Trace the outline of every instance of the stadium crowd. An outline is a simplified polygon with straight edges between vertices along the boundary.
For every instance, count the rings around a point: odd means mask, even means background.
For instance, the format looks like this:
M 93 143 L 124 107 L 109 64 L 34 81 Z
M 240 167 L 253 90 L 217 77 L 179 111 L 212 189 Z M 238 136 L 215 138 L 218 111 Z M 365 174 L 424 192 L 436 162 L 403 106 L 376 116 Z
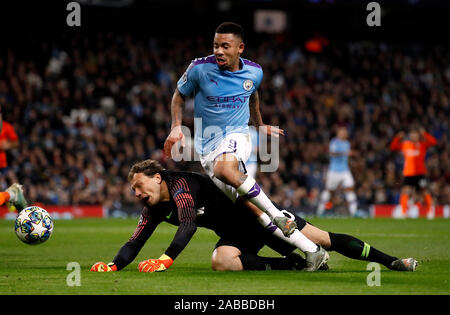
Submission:
M 192 59 L 211 54 L 212 46 L 209 39 L 150 39 L 112 33 L 98 33 L 87 36 L 75 35 L 68 37 L 63 35 L 56 41 L 31 41 L 26 52 L 14 47 L 7 48 L 0 56 L 0 100 L 5 120 L 13 124 L 20 138 L 20 148 L 8 152 L 9 167 L 3 171 L 0 184 L 3 191 L 13 180 L 24 184 L 27 199 L 46 204 L 102 204 L 110 209 L 139 209 L 126 179 L 131 163 L 146 158 L 158 159 L 164 166 L 201 170 L 199 163 L 175 163 L 163 157 L 162 146 L 170 130 L 170 101 L 178 79 L 182 75 Z M 396 46 L 383 43 L 358 42 L 354 43 L 332 43 L 320 54 L 306 52 L 302 44 L 286 38 L 275 37 L 266 39 L 255 45 L 248 44 L 244 56 L 260 64 L 264 71 L 264 80 L 260 88 L 261 110 L 264 122 L 284 129 L 286 135 L 280 139 L 280 164 L 277 173 L 258 173 L 258 181 L 270 196 L 285 207 L 304 212 L 315 211 L 328 163 L 328 144 L 337 126 L 345 125 L 349 128 L 352 147 L 359 153 L 350 162 L 360 209 L 367 210 L 370 204 L 397 203 L 402 180 L 402 156 L 389 150 L 389 144 L 395 133 L 419 124 L 438 139 L 438 144 L 429 150 L 427 161 L 431 191 L 437 204 L 450 204 L 450 133 L 449 129 L 450 105 L 450 52 L 448 47 L 430 47 L 414 45 Z M 187 100 L 183 124 L 193 129 L 193 101 Z

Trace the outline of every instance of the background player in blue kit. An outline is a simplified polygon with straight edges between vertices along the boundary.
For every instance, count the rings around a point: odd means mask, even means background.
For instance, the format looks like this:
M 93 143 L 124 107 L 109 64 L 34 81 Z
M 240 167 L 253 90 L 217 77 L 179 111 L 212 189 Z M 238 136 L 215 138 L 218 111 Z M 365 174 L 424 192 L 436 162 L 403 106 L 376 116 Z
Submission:
M 304 251 L 310 260 L 316 260 L 315 265 L 320 265 L 328 254 L 308 239 L 298 230 L 292 217 L 276 208 L 252 177 L 245 174 L 245 164 L 249 158 L 252 147 L 248 130 L 248 124 L 250 117 L 257 129 L 273 136 L 283 135 L 284 131 L 276 127 L 263 124 L 260 112 L 258 90 L 264 73 L 259 65 L 249 60 L 240 57 L 244 50 L 243 33 L 242 27 L 234 23 L 226 22 L 218 26 L 214 38 L 214 54 L 203 58 L 197 58 L 189 66 L 178 82 L 171 104 L 172 124 L 170 133 L 164 145 L 165 154 L 170 157 L 173 145 L 179 141 L 184 141 L 184 136 L 181 129 L 184 100 L 186 96 L 194 95 L 194 136 L 195 148 L 204 169 L 213 181 L 231 200 L 236 201 L 238 197 L 256 214 L 260 223 L 268 228 L 274 224 L 280 229 L 275 229 L 274 233 Z
M 325 187 L 321 194 L 317 214 L 322 215 L 325 209 L 326 203 L 330 200 L 331 192 L 335 191 L 340 185 L 344 189 L 345 197 L 349 207 L 349 212 L 353 217 L 357 211 L 357 199 L 354 190 L 354 180 L 349 167 L 348 160 L 349 156 L 356 154 L 351 148 L 350 142 L 348 140 L 348 131 L 346 127 L 339 127 L 335 138 L 330 141 L 329 148 L 330 164 L 327 173 Z

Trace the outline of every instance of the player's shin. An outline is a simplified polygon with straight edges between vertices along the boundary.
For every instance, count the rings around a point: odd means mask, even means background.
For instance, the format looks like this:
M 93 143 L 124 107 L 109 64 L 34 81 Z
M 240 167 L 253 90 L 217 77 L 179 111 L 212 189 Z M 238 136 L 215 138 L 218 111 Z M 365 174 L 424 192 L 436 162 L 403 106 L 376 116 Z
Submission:
M 276 227 L 271 221 L 267 214 L 263 213 L 258 218 L 258 222 L 274 234 L 274 235 L 304 252 L 317 252 L 317 245 L 310 240 L 302 233 L 297 229 L 288 237 L 283 234 L 281 230 Z
M 335 251 L 347 257 L 354 259 L 363 260 L 380 263 L 390 268 L 393 261 L 397 260 L 397 258 L 388 255 L 372 247 L 368 244 L 350 235 L 334 233 L 329 232 L 330 237 L 331 245 L 327 250 L 331 251 Z
M 260 209 L 265 212 L 269 216 L 272 221 L 275 216 L 281 216 L 282 214 L 273 204 L 270 200 L 261 189 L 254 179 L 248 176 L 240 187 L 237 188 L 237 192 L 238 192 L 240 196 L 248 200 Z
M 288 236 L 288 235 L 292 234 L 296 227 L 295 221 L 287 217 L 277 208 L 274 205 L 271 201 L 261 189 L 254 179 L 248 176 L 245 180 L 243 184 L 236 189 L 239 195 L 249 201 L 261 210 L 267 214 L 270 220 L 280 228 L 284 235 Z

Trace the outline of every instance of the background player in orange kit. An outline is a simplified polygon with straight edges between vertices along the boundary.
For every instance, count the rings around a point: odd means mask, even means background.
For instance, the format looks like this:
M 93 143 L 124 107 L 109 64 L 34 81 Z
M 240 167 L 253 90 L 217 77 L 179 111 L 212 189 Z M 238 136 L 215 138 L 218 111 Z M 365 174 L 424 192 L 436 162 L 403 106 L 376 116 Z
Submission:
M 16 148 L 19 146 L 19 139 L 12 125 L 1 118 L 0 141 L 0 170 L 3 171 L 8 166 L 6 152 L 8 150 Z M 0 117 L 2 117 L 1 110 L 0 112 Z
M 5 151 L 19 147 L 19 139 L 13 127 L 9 122 L 3 121 L 3 118 L 0 104 L 0 171 L 1 175 L 7 167 L 7 159 Z M 23 195 L 23 190 L 21 185 L 14 183 L 5 191 L 0 191 L 0 206 L 6 203 L 10 211 L 16 211 L 20 212 L 23 208 L 27 207 L 27 202 Z
M 428 133 L 422 128 L 414 128 L 410 130 L 407 140 L 403 140 L 405 133 L 402 131 L 395 136 L 390 145 L 390 149 L 394 151 L 398 150 L 402 152 L 404 158 L 403 177 L 404 175 L 403 186 L 401 190 L 400 201 L 402 212 L 402 217 L 405 217 L 408 207 L 408 202 L 409 198 L 415 191 L 419 191 L 423 197 L 428 217 L 432 218 L 432 205 L 433 201 L 430 193 L 427 188 L 427 179 L 426 177 L 427 171 L 425 162 L 426 152 L 429 147 L 436 145 L 437 141 L 433 136 Z

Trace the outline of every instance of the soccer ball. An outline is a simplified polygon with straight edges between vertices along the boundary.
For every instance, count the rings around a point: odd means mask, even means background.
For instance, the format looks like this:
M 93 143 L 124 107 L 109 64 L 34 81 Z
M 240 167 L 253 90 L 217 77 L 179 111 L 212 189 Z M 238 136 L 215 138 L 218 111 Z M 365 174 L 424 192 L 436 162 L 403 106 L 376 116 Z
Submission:
M 53 231 L 53 221 L 49 214 L 46 210 L 36 206 L 31 206 L 22 210 L 17 217 L 15 221 L 15 232 L 18 238 L 25 243 L 33 245 L 43 243 L 49 239 Z

